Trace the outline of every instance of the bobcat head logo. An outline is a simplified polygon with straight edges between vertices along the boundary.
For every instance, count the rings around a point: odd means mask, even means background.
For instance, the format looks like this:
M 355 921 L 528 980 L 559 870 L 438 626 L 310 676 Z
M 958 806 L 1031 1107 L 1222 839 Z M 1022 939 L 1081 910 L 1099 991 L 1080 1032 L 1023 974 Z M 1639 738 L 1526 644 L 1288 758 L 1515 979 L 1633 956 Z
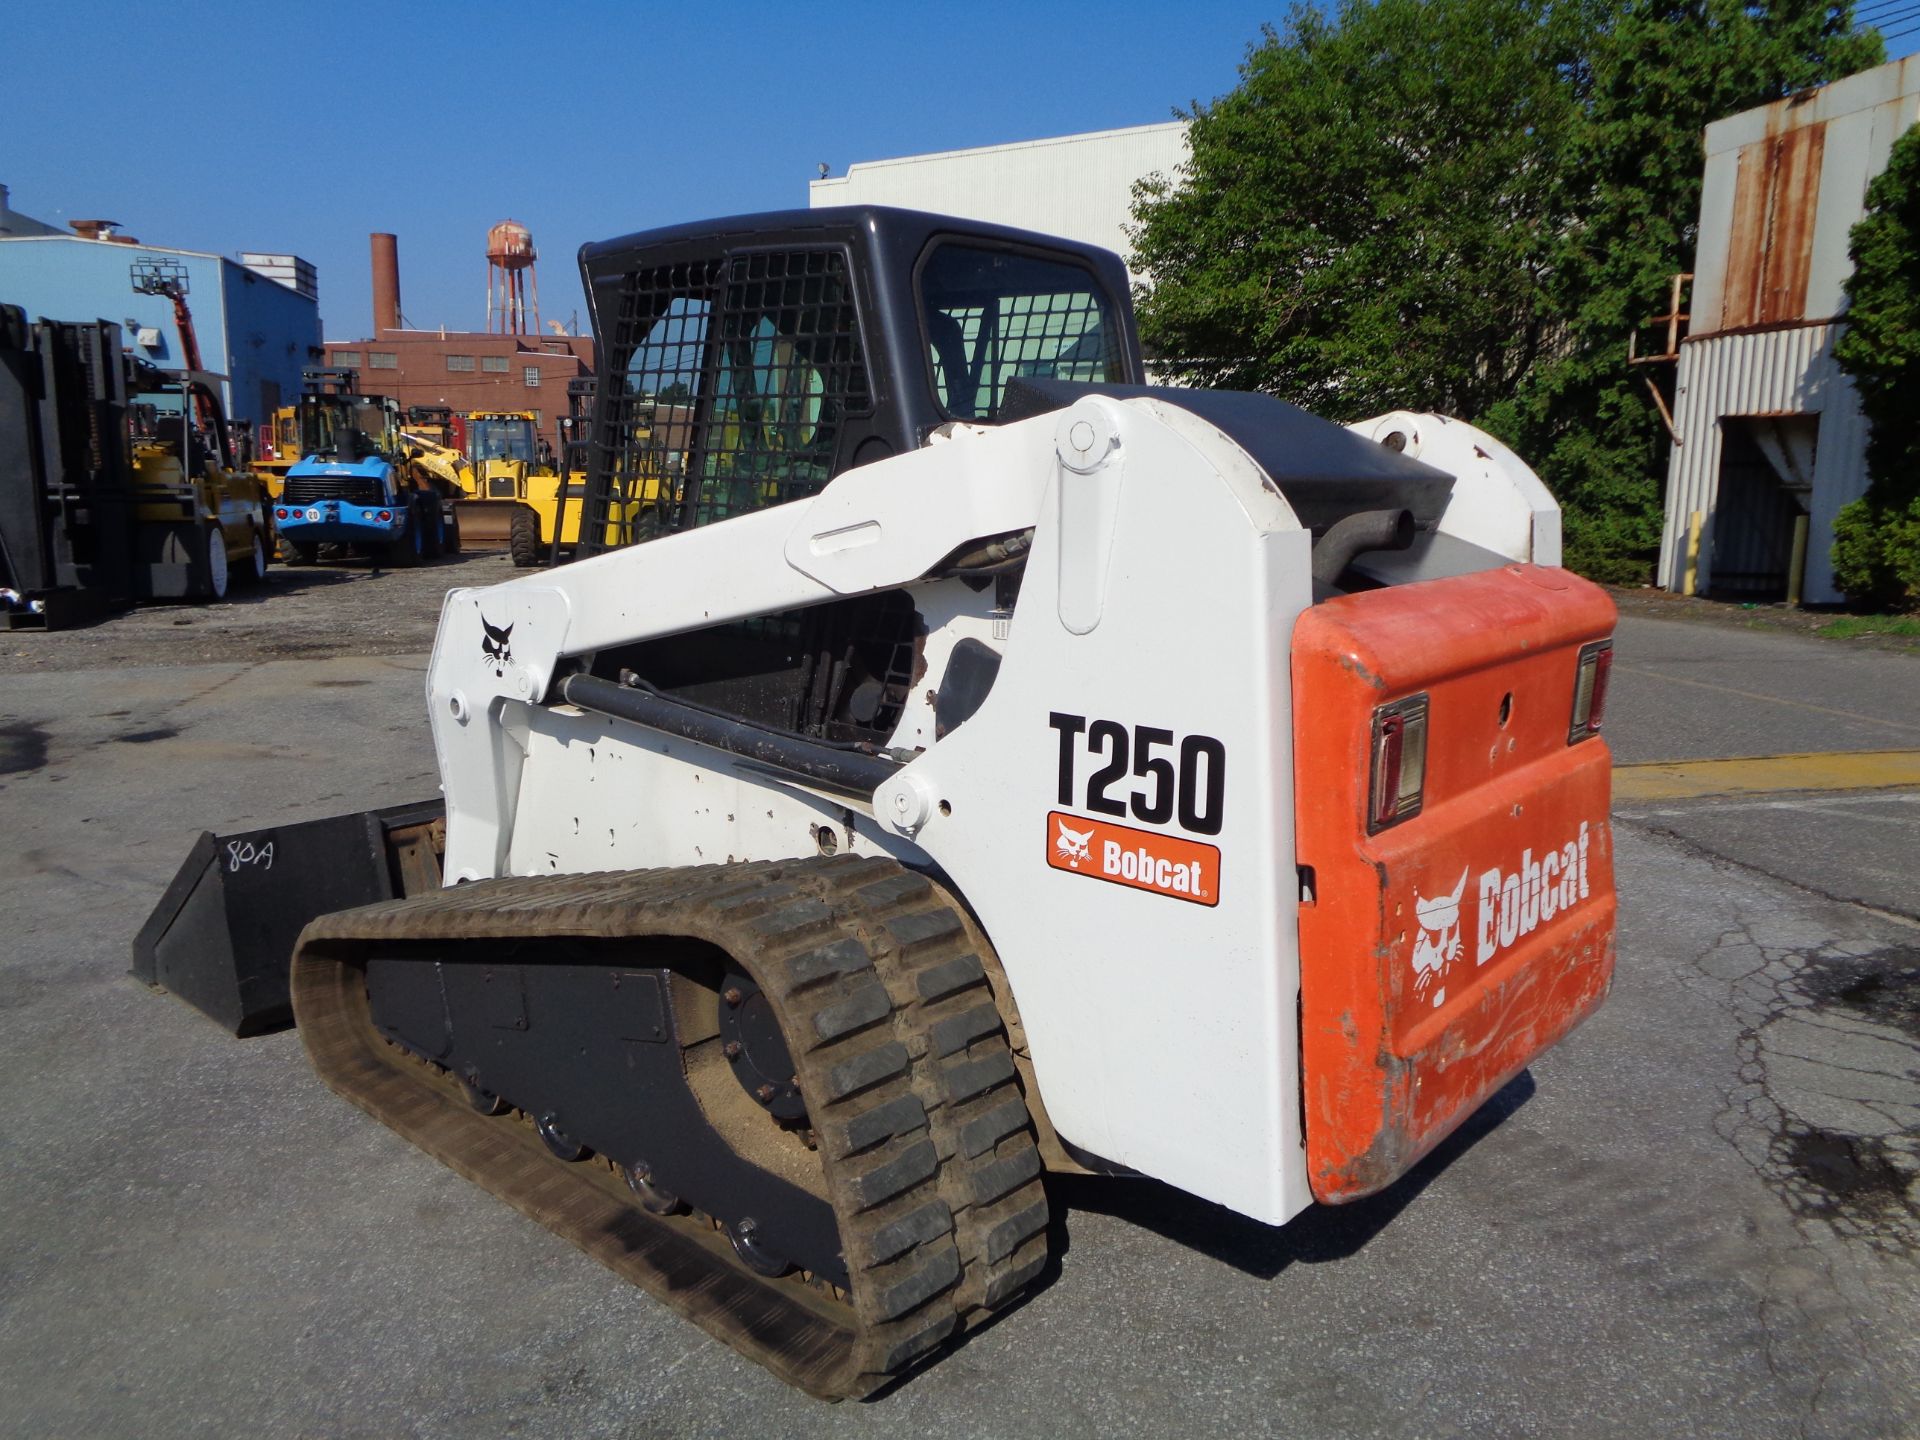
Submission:
M 514 625 L 497 627 L 486 621 L 483 614 L 482 621 L 484 635 L 482 646 L 483 656 L 494 663 L 497 677 L 504 675 L 504 667 L 512 662 L 510 638 Z
M 1094 832 L 1092 827 L 1080 832 L 1068 828 L 1064 821 L 1056 817 L 1058 832 L 1055 843 L 1056 853 L 1068 863 L 1069 867 L 1077 870 L 1081 861 L 1090 859 L 1090 841 Z
M 1464 948 L 1459 925 L 1459 912 L 1468 872 L 1464 867 L 1460 879 L 1450 894 L 1428 899 L 1415 892 L 1415 912 L 1421 928 L 1416 938 L 1412 957 L 1416 990 L 1422 992 Z M 1437 1007 L 1444 999 L 1445 993 L 1443 987 L 1432 996 L 1432 1004 Z

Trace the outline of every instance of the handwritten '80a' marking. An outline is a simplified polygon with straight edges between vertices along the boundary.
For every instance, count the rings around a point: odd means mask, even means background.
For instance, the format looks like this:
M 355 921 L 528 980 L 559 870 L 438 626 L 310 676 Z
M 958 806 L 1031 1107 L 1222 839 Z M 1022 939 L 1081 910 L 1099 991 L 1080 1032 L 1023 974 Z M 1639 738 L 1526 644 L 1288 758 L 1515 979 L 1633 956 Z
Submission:
M 270 870 L 273 862 L 274 850 L 273 842 L 269 841 L 257 846 L 252 841 L 229 841 L 226 847 L 228 855 L 228 867 L 230 872 L 237 872 L 243 868 L 256 867 Z

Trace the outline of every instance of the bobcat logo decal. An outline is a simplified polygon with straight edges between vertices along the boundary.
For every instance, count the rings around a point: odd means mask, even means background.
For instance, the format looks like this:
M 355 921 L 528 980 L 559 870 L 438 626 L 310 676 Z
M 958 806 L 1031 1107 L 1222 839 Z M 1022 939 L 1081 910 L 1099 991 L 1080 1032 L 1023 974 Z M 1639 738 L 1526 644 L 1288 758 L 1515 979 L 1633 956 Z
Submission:
M 1071 830 L 1062 819 L 1056 818 L 1058 832 L 1055 842 L 1056 853 L 1073 869 L 1078 870 L 1081 862 L 1090 858 L 1090 848 L 1089 843 L 1094 832 L 1092 828 L 1080 831 Z
M 1427 899 L 1415 891 L 1415 910 L 1421 929 L 1415 940 L 1412 958 L 1416 990 L 1424 994 L 1426 987 L 1439 977 L 1449 962 L 1461 954 L 1464 948 L 1460 932 L 1460 908 L 1467 877 L 1464 867 L 1460 879 L 1450 894 Z M 1444 1001 L 1445 991 L 1443 987 L 1434 992 L 1430 1001 L 1436 1008 Z
M 483 614 L 481 618 L 484 635 L 481 648 L 483 656 L 494 663 L 496 677 L 503 676 L 505 667 L 512 662 L 510 639 L 514 626 L 497 627 L 486 621 Z

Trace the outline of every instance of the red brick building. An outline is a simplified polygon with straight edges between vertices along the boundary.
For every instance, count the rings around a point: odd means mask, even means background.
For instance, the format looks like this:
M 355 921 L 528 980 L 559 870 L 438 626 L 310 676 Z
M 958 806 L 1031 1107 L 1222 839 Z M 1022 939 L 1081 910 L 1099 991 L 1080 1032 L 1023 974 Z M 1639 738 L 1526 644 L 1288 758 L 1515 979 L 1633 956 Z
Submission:
M 357 371 L 364 392 L 394 397 L 402 406 L 445 405 L 461 415 L 480 410 L 515 410 L 535 413 L 540 433 L 558 449 L 560 442 L 556 420 L 568 413 L 567 382 L 593 373 L 593 341 L 589 336 L 547 336 L 381 329 L 374 339 L 325 342 L 327 366 Z

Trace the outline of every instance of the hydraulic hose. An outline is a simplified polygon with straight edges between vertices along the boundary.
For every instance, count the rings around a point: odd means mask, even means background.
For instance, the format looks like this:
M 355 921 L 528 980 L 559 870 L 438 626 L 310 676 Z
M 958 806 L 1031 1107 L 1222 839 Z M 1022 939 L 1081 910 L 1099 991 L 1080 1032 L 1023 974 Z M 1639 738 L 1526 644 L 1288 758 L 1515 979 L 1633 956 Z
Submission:
M 1413 543 L 1415 528 L 1411 512 L 1406 509 L 1384 509 L 1354 513 L 1336 522 L 1324 533 L 1312 550 L 1312 578 L 1317 583 L 1332 586 L 1355 558 L 1362 553 L 1383 550 L 1406 550 Z

